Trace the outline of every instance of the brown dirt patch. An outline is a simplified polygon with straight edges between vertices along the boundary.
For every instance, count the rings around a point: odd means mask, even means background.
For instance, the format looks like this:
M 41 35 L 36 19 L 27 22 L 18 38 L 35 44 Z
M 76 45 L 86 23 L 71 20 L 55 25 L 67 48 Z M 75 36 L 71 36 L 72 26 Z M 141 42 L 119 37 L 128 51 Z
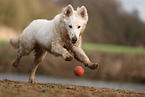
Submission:
M 0 80 L 0 97 L 145 97 L 145 92 L 137 92 L 122 90 L 118 90 L 103 88 L 98 88 L 82 86 L 66 85 L 50 83 L 42 83 L 32 84 L 25 82 L 17 81 L 13 81 L 5 79 L 6 80 L 1 79 L 3 80 Z

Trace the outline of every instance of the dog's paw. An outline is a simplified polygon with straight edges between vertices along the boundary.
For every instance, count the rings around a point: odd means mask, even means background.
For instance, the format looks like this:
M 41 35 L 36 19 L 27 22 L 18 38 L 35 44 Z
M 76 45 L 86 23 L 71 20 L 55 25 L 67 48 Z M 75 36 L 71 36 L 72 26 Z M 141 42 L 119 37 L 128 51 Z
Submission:
M 99 66 L 98 63 L 94 63 L 89 66 L 88 67 L 93 70 L 96 70 L 98 67 Z
M 65 61 L 72 61 L 73 60 L 73 56 L 70 54 L 69 54 L 65 57 Z
M 35 80 L 30 79 L 29 82 L 30 83 L 36 84 Z
M 99 66 L 98 63 L 88 63 L 84 65 L 87 67 L 88 67 L 93 70 L 96 70 L 98 67 Z

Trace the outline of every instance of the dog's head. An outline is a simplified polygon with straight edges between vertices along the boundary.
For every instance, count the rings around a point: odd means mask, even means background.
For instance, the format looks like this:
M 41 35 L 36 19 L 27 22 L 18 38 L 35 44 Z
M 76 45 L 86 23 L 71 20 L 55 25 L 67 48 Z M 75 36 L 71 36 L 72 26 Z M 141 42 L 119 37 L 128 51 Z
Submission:
M 63 19 L 64 23 L 68 33 L 70 39 L 73 44 L 75 44 L 77 40 L 79 40 L 80 35 L 82 34 L 86 26 L 88 19 L 87 9 L 83 6 L 79 8 L 78 7 L 76 12 L 71 5 L 68 5 L 68 6 L 64 8 L 63 13 L 62 13 L 64 18 Z

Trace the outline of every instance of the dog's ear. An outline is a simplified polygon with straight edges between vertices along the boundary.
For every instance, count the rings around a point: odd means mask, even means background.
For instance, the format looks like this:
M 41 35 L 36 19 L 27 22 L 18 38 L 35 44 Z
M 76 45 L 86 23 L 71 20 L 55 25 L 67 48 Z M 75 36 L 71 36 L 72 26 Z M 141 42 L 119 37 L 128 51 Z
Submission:
M 87 9 L 86 10 L 85 6 L 80 7 L 82 8 L 77 8 L 77 12 L 80 16 L 86 20 L 88 20 L 88 16 Z
M 74 10 L 72 6 L 72 5 L 69 4 L 67 7 L 65 7 L 63 11 L 64 15 L 68 17 L 72 15 L 73 14 L 73 10 Z

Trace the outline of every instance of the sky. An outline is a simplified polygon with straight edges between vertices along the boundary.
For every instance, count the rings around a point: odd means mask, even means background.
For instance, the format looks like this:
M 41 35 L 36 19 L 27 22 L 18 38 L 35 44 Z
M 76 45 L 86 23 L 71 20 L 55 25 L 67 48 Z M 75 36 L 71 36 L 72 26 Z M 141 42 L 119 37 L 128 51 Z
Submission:
M 139 18 L 143 21 L 145 22 L 145 0 L 118 0 L 116 1 L 121 1 L 122 4 L 124 9 L 129 12 L 131 12 L 135 9 L 138 10 L 139 14 Z

